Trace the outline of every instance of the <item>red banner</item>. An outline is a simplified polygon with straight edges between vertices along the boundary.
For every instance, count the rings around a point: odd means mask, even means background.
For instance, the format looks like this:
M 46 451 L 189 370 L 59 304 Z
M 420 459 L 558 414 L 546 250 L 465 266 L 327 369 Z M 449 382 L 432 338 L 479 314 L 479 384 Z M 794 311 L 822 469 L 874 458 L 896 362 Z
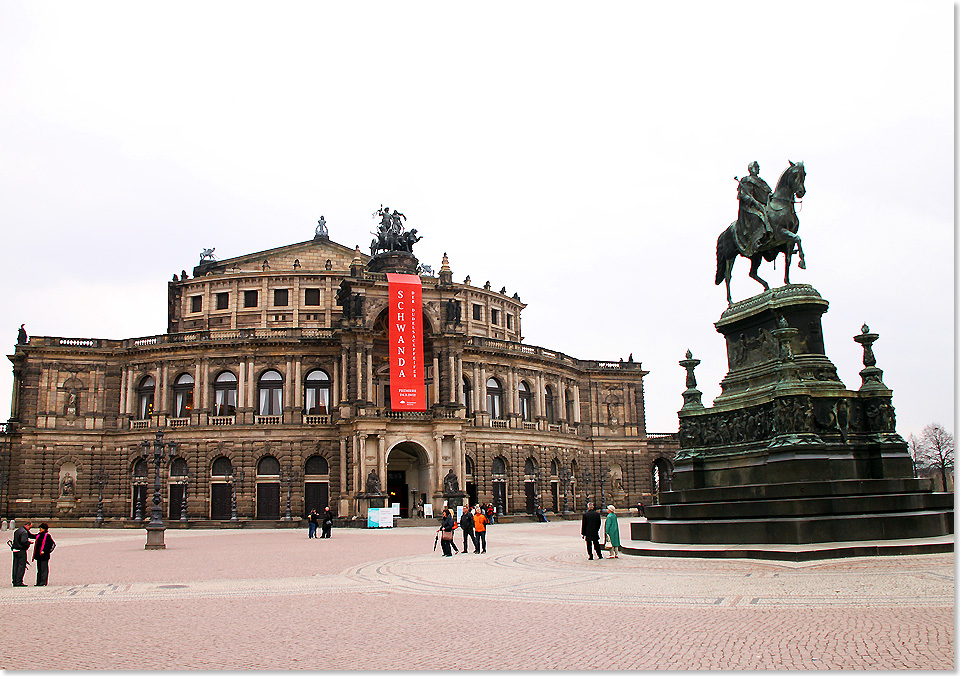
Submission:
M 388 273 L 389 297 L 389 326 L 391 401 L 391 410 L 426 411 L 422 339 L 422 289 L 420 277 L 416 275 Z

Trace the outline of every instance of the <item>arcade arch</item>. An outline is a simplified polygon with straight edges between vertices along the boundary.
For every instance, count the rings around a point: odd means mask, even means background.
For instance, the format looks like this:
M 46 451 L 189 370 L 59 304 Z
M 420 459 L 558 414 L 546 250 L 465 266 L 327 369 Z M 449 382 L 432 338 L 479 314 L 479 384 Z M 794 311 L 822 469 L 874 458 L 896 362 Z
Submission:
M 386 469 L 387 479 L 386 486 L 389 504 L 400 503 L 400 517 L 405 518 L 418 515 L 423 504 L 429 502 L 431 493 L 429 456 L 423 446 L 414 441 L 403 441 L 391 448 L 387 455 Z

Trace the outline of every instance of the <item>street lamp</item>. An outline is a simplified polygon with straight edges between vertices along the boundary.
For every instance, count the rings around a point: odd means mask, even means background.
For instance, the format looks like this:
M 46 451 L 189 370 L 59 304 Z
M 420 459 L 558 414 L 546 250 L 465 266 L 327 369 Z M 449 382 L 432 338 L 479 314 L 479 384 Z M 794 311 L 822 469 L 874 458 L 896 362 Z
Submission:
M 188 518 L 187 513 L 187 496 L 190 480 L 193 476 L 189 473 L 182 477 L 181 484 L 183 488 L 180 521 L 183 522 L 187 522 Z
M 149 460 L 151 455 L 155 466 L 155 475 L 153 504 L 150 521 L 147 526 L 147 541 L 144 549 L 165 549 L 164 536 L 165 527 L 162 521 L 161 499 L 161 479 L 160 475 L 161 467 L 171 461 L 177 452 L 177 442 L 163 442 L 163 429 L 158 429 L 154 441 L 142 441 L 141 459 Z
M 231 488 L 231 522 L 238 522 L 237 505 L 237 493 L 236 484 L 238 483 L 242 485 L 244 477 L 244 471 L 240 468 L 236 468 L 228 478 Z
M 93 475 L 93 481 L 98 485 L 98 502 L 96 520 L 98 526 L 102 524 L 103 520 L 103 488 L 109 479 L 109 474 L 105 472 L 102 469 Z
M 539 515 L 540 501 L 540 484 L 541 472 L 539 466 L 534 469 L 535 486 L 534 497 L 534 513 Z
M 292 521 L 291 502 L 291 497 L 292 483 L 298 480 L 300 475 L 299 470 L 293 469 L 291 465 L 287 464 L 281 471 L 280 476 L 281 482 L 286 485 L 287 498 L 286 501 L 286 511 L 284 521 Z
M 569 477 L 570 479 L 569 471 L 565 465 L 561 470 L 561 481 L 564 487 L 563 494 L 563 513 L 568 514 L 568 505 L 567 501 L 568 497 Z

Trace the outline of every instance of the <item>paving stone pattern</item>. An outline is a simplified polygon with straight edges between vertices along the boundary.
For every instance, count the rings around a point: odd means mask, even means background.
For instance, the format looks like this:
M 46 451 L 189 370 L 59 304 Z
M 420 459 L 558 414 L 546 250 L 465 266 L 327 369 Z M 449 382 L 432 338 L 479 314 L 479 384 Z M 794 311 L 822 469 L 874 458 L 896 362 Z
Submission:
M 441 557 L 431 527 L 379 530 L 335 529 L 331 540 L 307 539 L 305 530 L 208 530 L 168 531 L 166 551 L 144 551 L 145 532 L 67 528 L 53 533 L 59 544 L 51 560 L 50 587 L 0 588 L 0 599 L 8 648 L 0 654 L 0 669 L 36 669 L 35 655 L 44 652 L 46 669 L 138 669 L 478 670 L 743 669 L 954 669 L 954 554 L 861 558 L 802 563 L 737 560 L 628 557 L 588 561 L 577 522 L 494 524 L 488 533 L 488 553 Z

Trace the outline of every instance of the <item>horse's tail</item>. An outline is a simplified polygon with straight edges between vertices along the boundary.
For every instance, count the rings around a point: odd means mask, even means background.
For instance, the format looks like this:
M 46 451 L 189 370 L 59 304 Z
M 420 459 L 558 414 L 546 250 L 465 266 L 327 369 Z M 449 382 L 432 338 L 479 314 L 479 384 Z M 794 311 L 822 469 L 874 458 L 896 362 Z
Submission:
M 726 262 L 731 256 L 729 252 L 731 235 L 730 232 L 730 226 L 718 237 L 717 246 L 717 268 L 715 280 L 715 285 L 719 285 L 724 282 L 726 275 Z

